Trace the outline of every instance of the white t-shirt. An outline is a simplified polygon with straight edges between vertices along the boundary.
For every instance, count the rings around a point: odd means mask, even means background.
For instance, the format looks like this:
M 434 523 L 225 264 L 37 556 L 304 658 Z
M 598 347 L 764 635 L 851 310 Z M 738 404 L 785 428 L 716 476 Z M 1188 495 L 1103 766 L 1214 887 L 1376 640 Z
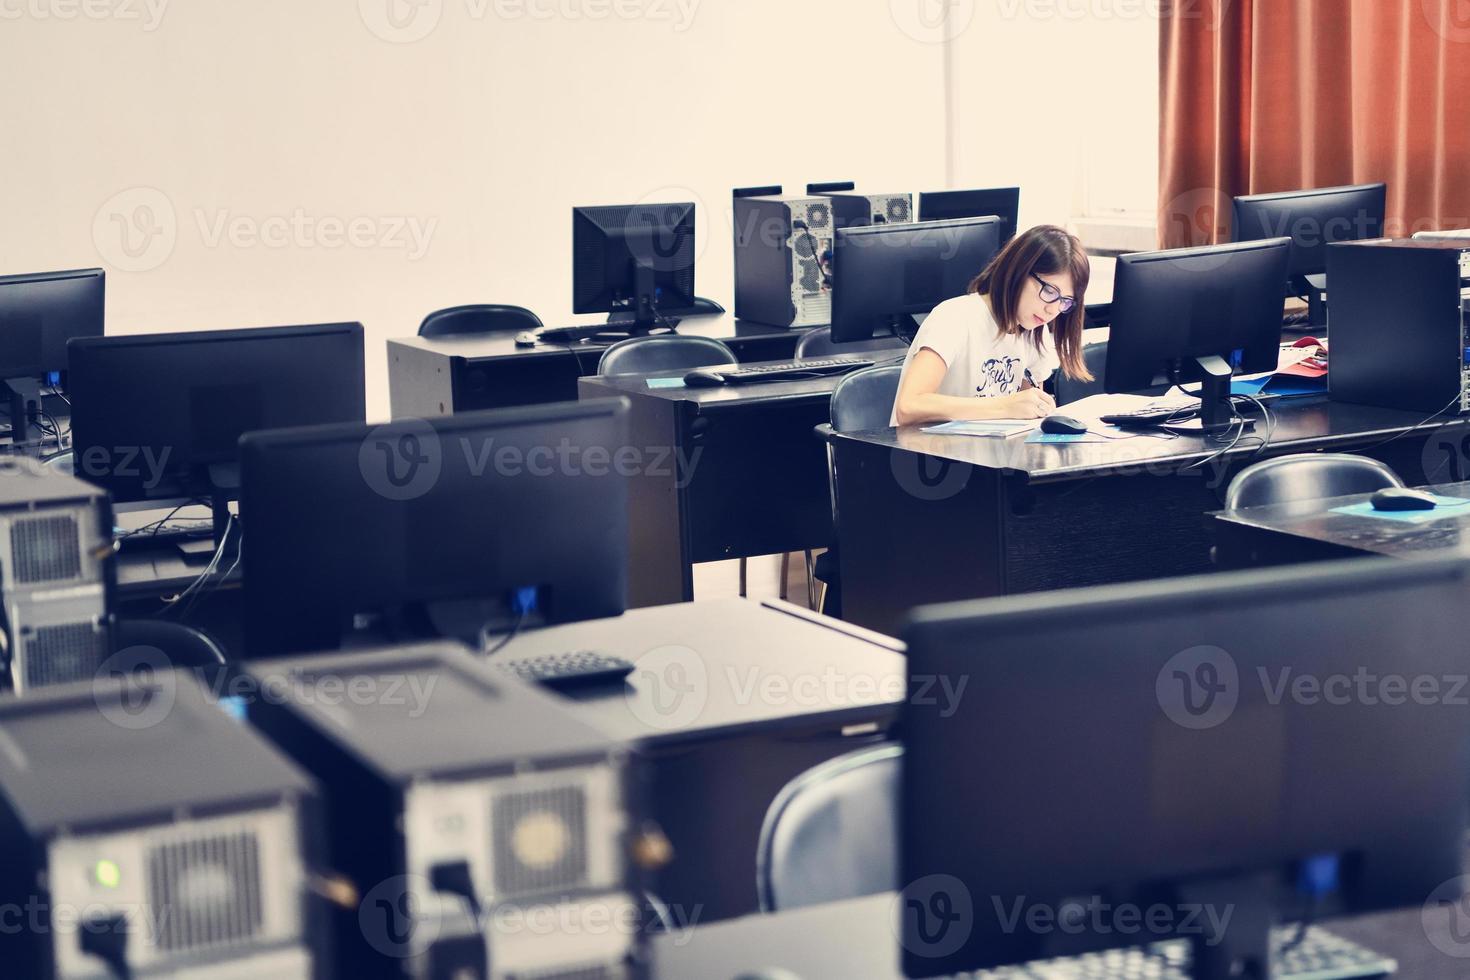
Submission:
M 984 296 L 976 292 L 945 301 L 935 307 L 918 331 L 904 362 L 905 375 L 916 353 L 926 348 L 935 352 L 945 363 L 948 369 L 937 391 L 941 395 L 960 397 L 987 397 L 1012 394 L 1020 390 L 1028 369 L 1038 386 L 1059 366 L 1049 326 L 1038 328 L 1042 333 L 1040 349 L 1034 344 L 1029 332 L 1006 334 L 1000 331 Z M 898 425 L 895 406 L 889 425 Z

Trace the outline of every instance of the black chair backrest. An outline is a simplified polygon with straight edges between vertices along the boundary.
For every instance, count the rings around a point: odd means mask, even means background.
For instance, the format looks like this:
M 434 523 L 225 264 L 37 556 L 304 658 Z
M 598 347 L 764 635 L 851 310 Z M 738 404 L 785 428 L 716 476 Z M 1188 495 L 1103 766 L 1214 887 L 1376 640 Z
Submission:
M 1383 488 L 1404 486 L 1398 476 L 1384 463 L 1366 457 L 1347 454 L 1305 453 L 1280 457 L 1251 465 L 1237 474 L 1228 487 L 1225 503 L 1227 509 L 1298 503 L 1309 509 L 1317 501 L 1334 497 L 1373 492 Z
M 520 306 L 492 304 L 476 304 L 443 309 L 429 314 L 420 325 L 418 335 L 424 337 L 433 337 L 456 334 L 517 332 L 538 329 L 544 325 L 539 317 L 530 310 Z
M 224 655 L 218 645 L 206 634 L 185 624 L 160 619 L 119 619 L 115 633 L 115 646 L 119 652 L 155 650 L 162 654 L 166 663 L 176 667 L 196 667 L 224 663 Z M 140 656 L 140 664 L 145 659 Z
M 641 374 L 737 364 L 738 360 L 729 347 L 719 341 L 703 337 L 672 334 L 630 338 L 615 343 L 604 351 L 598 365 L 597 373 L 604 376 L 618 374 Z
M 1084 345 L 1083 352 L 1084 363 L 1094 380 L 1084 382 L 1067 378 L 1064 372 L 1058 371 L 1055 376 L 1054 391 L 1056 403 L 1060 406 L 1096 394 L 1103 393 L 1107 351 L 1107 342 Z
M 840 344 L 832 342 L 830 326 L 810 329 L 798 339 L 795 355 L 797 359 L 805 359 L 880 351 L 897 351 L 906 349 L 907 345 L 901 338 L 892 336 L 874 338 L 869 340 Z
M 863 369 L 845 376 L 833 391 L 830 412 L 832 429 L 837 432 L 850 432 L 884 428 L 889 426 L 902 372 L 901 364 Z

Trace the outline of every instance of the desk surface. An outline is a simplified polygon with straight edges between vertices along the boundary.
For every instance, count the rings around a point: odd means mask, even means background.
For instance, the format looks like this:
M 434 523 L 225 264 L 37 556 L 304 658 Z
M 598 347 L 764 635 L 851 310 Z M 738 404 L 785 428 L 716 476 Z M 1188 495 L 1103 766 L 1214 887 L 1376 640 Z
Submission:
M 616 394 L 640 395 L 673 402 L 690 402 L 702 408 L 734 403 L 744 404 L 786 400 L 794 398 L 828 397 L 845 375 L 835 375 L 771 382 L 710 387 L 649 387 L 647 381 L 652 378 L 682 378 L 688 370 L 584 378 L 581 382 L 583 388 L 605 388 L 609 396 Z M 864 352 L 852 355 L 874 361 L 875 365 L 901 364 L 906 352 L 901 350 Z M 741 368 L 758 366 L 762 363 L 789 363 L 784 361 L 741 364 Z
M 620 617 L 551 627 L 520 635 L 490 661 L 591 648 L 638 664 L 623 687 L 574 696 L 579 718 L 620 739 L 668 742 L 718 737 L 735 729 L 775 727 L 799 718 L 804 729 L 843 722 L 845 716 L 871 717 L 875 708 L 897 708 L 905 695 L 906 663 L 900 642 L 778 601 L 728 599 L 632 609 Z
M 1433 519 L 1422 522 L 1364 515 L 1332 513 L 1335 508 L 1367 501 L 1371 494 L 1360 494 L 1313 502 L 1308 510 L 1299 503 L 1256 507 L 1214 513 L 1214 518 L 1231 524 L 1357 550 L 1397 557 L 1427 556 L 1470 547 L 1470 506 L 1436 510 Z M 1470 482 L 1435 485 L 1429 489 L 1442 496 L 1470 498 Z
M 770 915 L 755 915 L 703 927 L 681 928 L 656 937 L 652 945 L 653 975 L 658 978 L 706 977 L 715 980 L 753 975 L 759 970 L 785 970 L 788 974 L 773 974 L 781 980 L 826 980 L 835 976 L 857 980 L 899 980 L 902 976 L 899 960 L 898 922 L 893 892 Z M 1430 911 L 1412 910 L 1322 922 L 1323 928 L 1399 962 L 1398 980 L 1439 980 L 1452 976 L 1464 976 L 1464 962 L 1437 950 L 1426 937 L 1428 928 L 1443 936 L 1454 907 Z
M 1099 475 L 1153 464 L 1173 470 L 1218 452 L 1225 443 L 1206 440 L 1198 436 L 1180 436 L 1173 439 L 1145 436 L 1110 441 L 1059 445 L 1027 443 L 1025 434 L 1005 439 L 923 433 L 917 426 L 830 435 L 835 443 L 852 442 L 915 453 L 989 469 L 1026 475 L 1031 482 Z M 1268 403 L 1277 424 L 1269 442 L 1274 453 L 1300 443 L 1316 449 L 1377 438 L 1388 439 L 1426 421 L 1420 413 L 1334 402 L 1322 395 L 1272 401 Z M 1227 456 L 1236 460 L 1259 450 L 1259 443 L 1251 437 L 1265 435 L 1268 427 L 1257 416 L 1256 431 L 1247 434 Z M 1452 418 L 1440 424 L 1460 423 Z
M 514 333 L 458 334 L 427 338 L 415 336 L 390 339 L 391 343 L 469 359 L 515 356 L 564 355 L 569 352 L 599 352 L 616 342 L 617 338 L 597 339 L 568 343 L 543 344 L 533 347 L 516 346 Z M 804 332 L 806 327 L 781 327 L 736 319 L 732 313 L 682 318 L 678 323 L 676 333 L 686 336 L 698 336 L 721 340 L 787 336 Z M 582 325 L 594 325 L 600 321 L 594 318 Z

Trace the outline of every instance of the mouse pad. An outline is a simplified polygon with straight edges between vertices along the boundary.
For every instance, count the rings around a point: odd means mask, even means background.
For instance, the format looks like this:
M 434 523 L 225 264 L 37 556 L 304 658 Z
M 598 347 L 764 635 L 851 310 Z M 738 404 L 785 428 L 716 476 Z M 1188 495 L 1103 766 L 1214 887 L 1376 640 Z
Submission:
M 1366 516 L 1410 523 L 1424 523 L 1436 520 L 1470 514 L 1470 509 L 1462 505 L 1470 505 L 1470 499 L 1434 495 L 1438 505 L 1435 509 L 1412 511 L 1375 511 L 1369 501 L 1333 508 L 1330 512 L 1354 516 Z

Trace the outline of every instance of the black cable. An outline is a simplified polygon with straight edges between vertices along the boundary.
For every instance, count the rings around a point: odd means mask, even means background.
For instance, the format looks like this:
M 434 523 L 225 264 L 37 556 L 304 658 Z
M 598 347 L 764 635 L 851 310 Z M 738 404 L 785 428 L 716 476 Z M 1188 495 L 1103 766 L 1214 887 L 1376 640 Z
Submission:
M 484 655 L 487 659 L 503 649 L 515 638 L 525 621 L 529 610 L 522 607 L 510 631 L 492 648 L 484 650 Z M 480 631 L 480 644 L 483 650 L 487 644 L 489 637 L 487 631 L 489 624 L 487 623 Z
M 1395 434 L 1377 443 L 1371 444 L 1358 452 L 1365 452 L 1379 448 L 1414 432 L 1443 415 L 1461 402 L 1462 394 L 1457 393 L 1453 399 L 1442 408 L 1410 428 Z

